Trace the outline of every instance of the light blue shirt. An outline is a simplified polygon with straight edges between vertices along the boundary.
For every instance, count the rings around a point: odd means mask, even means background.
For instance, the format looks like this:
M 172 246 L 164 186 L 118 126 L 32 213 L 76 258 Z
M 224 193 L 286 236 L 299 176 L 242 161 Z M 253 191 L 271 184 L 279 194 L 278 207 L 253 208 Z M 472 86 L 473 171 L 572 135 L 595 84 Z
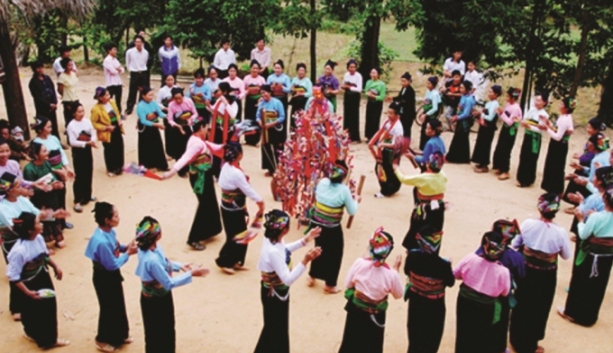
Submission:
M 462 109 L 462 110 L 458 115 L 458 120 L 463 120 L 468 119 L 472 117 L 472 112 L 476 102 L 473 96 L 469 94 L 468 95 L 464 95 L 461 97 L 459 105 Z
M 613 213 L 606 211 L 600 211 L 602 212 L 593 213 L 588 219 L 586 223 L 580 222 L 577 224 L 578 230 L 578 235 L 580 239 L 584 240 L 591 236 L 602 238 L 613 237 Z
M 204 83 L 203 82 L 202 86 L 198 86 L 194 83 L 190 85 L 190 88 L 192 88 L 194 92 L 194 94 L 202 93 L 204 95 L 204 99 L 207 100 L 211 101 L 212 97 L 212 94 L 210 86 Z M 192 98 L 191 95 L 190 89 L 185 90 L 185 97 Z
M 323 178 L 318 182 L 315 193 L 317 201 L 329 207 L 340 207 L 345 206 L 349 215 L 353 215 L 357 212 L 358 204 L 356 200 L 354 200 L 349 189 L 345 184 L 339 183 L 332 183 L 329 178 Z
M 156 249 L 143 251 L 139 249 L 138 252 L 138 264 L 134 274 L 140 277 L 142 282 L 150 282 L 155 280 L 163 286 L 168 291 L 180 286 L 188 284 L 192 282 L 192 277 L 191 272 L 186 272 L 174 278 L 166 271 L 169 264 L 172 268 L 172 272 L 179 272 L 181 268 L 181 264 L 177 262 L 171 262 L 165 257 L 163 251 L 159 245 L 157 245 Z
M 23 196 L 19 196 L 15 202 L 9 202 L 6 198 L 0 201 L 1 208 L 0 209 L 0 213 L 2 213 L 2 222 L 5 226 L 12 227 L 12 220 L 18 218 L 22 212 L 28 212 L 34 214 L 38 216 L 40 214 L 40 210 L 33 205 L 31 201 L 27 198 Z
M 586 216 L 588 211 L 593 210 L 598 212 L 603 211 L 605 207 L 604 202 L 602 196 L 599 191 L 590 195 L 586 198 L 584 200 L 577 208 Z
M 304 97 L 309 99 L 312 95 L 312 84 L 311 80 L 307 77 L 306 76 L 302 79 L 297 78 L 299 77 L 294 77 L 291 82 L 291 86 L 300 86 L 304 88 L 305 92 Z
M 305 110 L 308 110 L 315 100 L 315 97 L 311 96 L 307 101 L 305 104 Z M 333 104 L 326 98 L 325 98 L 328 105 L 328 112 L 333 113 L 335 112 Z
M 69 162 L 66 154 L 62 147 L 60 140 L 54 135 L 50 135 L 45 139 L 41 139 L 40 137 L 36 137 L 33 141 L 41 144 L 45 146 L 48 152 L 55 150 L 59 150 L 61 155 L 63 165 L 68 167 Z
M 280 75 L 273 74 L 268 76 L 267 80 L 267 84 L 271 85 L 277 83 L 278 83 L 282 84 L 283 88 L 283 92 L 287 94 L 291 91 L 291 84 L 290 77 L 283 73 Z
M 441 152 L 444 156 L 446 153 L 446 147 L 443 140 L 440 136 L 432 136 L 427 142 L 424 148 L 424 150 L 421 156 L 415 156 L 415 161 L 419 164 L 424 164 L 428 163 L 431 155 L 436 152 Z
M 218 79 L 214 81 L 210 78 L 208 78 L 204 81 L 204 85 L 208 86 L 209 88 L 209 93 L 217 91 L 220 82 L 221 84 L 222 80 L 218 78 Z M 209 99 L 211 98 L 210 96 Z
M 424 113 L 429 116 L 434 114 L 439 111 L 438 110 L 438 106 L 441 100 L 438 90 L 434 89 L 426 92 L 426 99 L 430 101 L 432 105 L 432 108 L 428 111 Z
M 282 123 L 285 119 L 285 110 L 283 105 L 279 99 L 272 97 L 269 101 L 261 100 L 257 108 L 256 118 L 257 122 L 261 120 L 261 110 L 263 109 L 267 111 L 273 111 L 277 112 L 278 116 L 277 121 L 278 123 Z
M 610 166 L 610 153 L 607 151 L 603 151 L 601 152 L 596 154 L 594 158 L 592 160 L 589 168 L 584 168 L 585 170 L 589 175 L 589 179 L 588 179 L 590 183 L 593 182 L 596 170 L 601 167 Z M 599 163 L 599 167 L 594 166 Z
M 152 101 L 148 103 L 142 100 L 138 104 L 136 110 L 140 123 L 145 126 L 153 126 L 153 122 L 148 120 L 147 119 L 147 115 L 151 113 L 157 113 L 159 119 L 162 119 L 166 117 L 165 113 L 162 111 L 156 101 Z
M 93 261 L 102 265 L 106 270 L 111 271 L 117 270 L 127 262 L 129 258 L 129 254 L 125 253 L 126 247 L 120 245 L 119 250 L 122 254 L 118 256 L 115 254 L 117 242 L 116 237 L 116 232 L 113 228 L 110 232 L 105 232 L 98 227 L 90 239 L 85 251 L 85 256 Z
M 499 104 L 497 100 L 492 100 L 485 104 L 485 106 L 488 114 L 484 115 L 483 116 L 484 120 L 492 122 L 497 113 L 496 109 L 497 110 L 499 106 Z

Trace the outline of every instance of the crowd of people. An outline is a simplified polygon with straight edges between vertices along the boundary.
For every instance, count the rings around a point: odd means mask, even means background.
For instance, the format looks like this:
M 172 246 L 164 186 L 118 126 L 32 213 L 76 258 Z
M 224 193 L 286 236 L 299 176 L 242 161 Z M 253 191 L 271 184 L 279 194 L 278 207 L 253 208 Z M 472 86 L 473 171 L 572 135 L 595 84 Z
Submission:
M 240 164 L 243 157 L 242 143 L 261 148 L 261 167 L 270 177 L 278 167 L 280 153 L 295 126 L 294 113 L 308 110 L 340 115 L 353 143 L 360 143 L 360 105 L 363 97 L 367 102 L 363 133 L 373 158 L 380 187 L 377 197 L 391 197 L 405 185 L 413 186 L 414 205 L 408 231 L 400 243 L 406 251 L 403 273 L 409 278 L 405 286 L 400 272 L 404 255 L 387 261 L 398 240 L 382 228 L 375 229 L 368 241 L 369 254 L 353 263 L 344 282 L 347 316 L 339 352 L 382 352 L 389 295 L 408 300 L 408 353 L 438 352 L 446 318 L 445 290 L 461 280 L 457 301 L 455 353 L 504 353 L 508 340 L 517 353 L 541 353 L 557 281 L 558 258 L 573 258 L 570 241 L 576 242 L 566 306 L 557 310 L 561 317 L 580 326 L 596 324 L 613 263 L 613 166 L 602 122 L 590 119 L 584 152 L 573 155 L 574 174 L 565 174 L 576 99 L 568 96 L 561 100 L 558 119 L 552 123 L 547 112 L 548 93 L 535 93 L 532 108 L 524 115 L 517 102 L 522 92 L 514 87 L 489 86 L 470 61 L 467 70 L 459 51 L 445 62 L 443 78 L 429 77 L 421 114 L 417 114 L 411 74 L 403 73 L 399 95 L 390 99 L 379 68 L 373 68 L 365 85 L 354 60 L 348 60 L 342 84 L 334 74 L 336 62 L 326 61 L 323 74 L 314 84 L 306 76 L 306 64 L 298 63 L 294 79 L 286 75 L 283 60 L 272 61 L 272 53 L 261 38 L 251 53 L 250 72 L 241 79 L 229 41 L 224 41 L 208 72 L 196 70 L 193 83 L 184 89 L 175 84 L 181 64 L 180 53 L 168 35 L 157 53 L 163 79 L 156 97 L 149 81 L 155 53 L 140 32 L 124 54 L 130 78 L 126 108 L 122 115 L 122 65 L 117 58 L 117 46 L 110 46 L 103 65 L 106 85 L 95 89 L 89 120 L 78 96 L 78 71 L 66 47 L 54 65 L 57 87 L 39 62 L 32 65 L 34 73 L 29 86 L 36 107 L 35 138 L 27 145 L 19 128 L 0 124 L 0 219 L 2 243 L 10 285 L 10 310 L 15 320 L 22 322 L 25 337 L 43 349 L 69 345 L 57 335 L 57 300 L 48 266 L 59 281 L 64 274 L 51 255 L 66 246 L 63 232 L 71 228 L 65 190 L 72 181 L 73 211 L 79 213 L 91 201 L 97 226 L 84 252 L 93 265 L 93 282 L 100 308 L 95 347 L 110 353 L 131 342 L 120 269 L 135 254 L 138 258 L 136 273 L 142 283 L 140 302 L 147 353 L 175 352 L 173 289 L 210 273 L 205 267 L 169 261 L 160 245 L 162 226 L 155 218 L 146 215 L 136 227 L 134 241 L 124 245 L 117 241 L 119 210 L 110 203 L 96 200 L 92 191 L 93 166 L 92 149 L 102 144 L 107 177 L 117 177 L 124 172 L 124 136 L 128 115 L 137 112 L 138 163 L 164 181 L 176 175 L 188 178 L 199 203 L 186 243 L 195 251 L 205 250 L 204 241 L 225 231 L 226 240 L 215 263 L 226 274 L 247 270 L 245 259 L 249 243 L 261 228 L 265 231 L 259 262 L 264 325 L 254 352 L 289 352 L 289 288 L 309 267 L 308 285 L 322 279 L 325 293 L 335 294 L 343 290 L 337 285 L 343 257 L 344 241 L 341 222 L 344 212 L 354 216 L 362 199 L 345 184 L 351 166 L 340 160 L 319 179 L 305 237 L 286 244 L 292 216 L 266 205 Z M 516 182 L 520 188 L 533 185 L 543 132 L 551 135 L 541 187 L 546 192 L 535 202 L 540 217 L 523 221 L 496 220 L 470 254 L 454 265 L 439 255 L 443 241 L 448 176 L 443 171 L 445 163 L 475 163 L 475 173 L 489 172 L 490 161 L 499 180 L 509 179 L 511 153 L 519 128 L 525 128 Z M 572 236 L 554 220 L 563 200 L 571 204 L 575 220 L 571 228 Z M 455 129 L 449 148 L 441 139 L 444 127 L 438 117 L 441 108 Z M 414 119 L 422 121 L 418 153 L 409 148 Z M 61 142 L 56 91 L 61 96 L 66 144 Z M 291 252 L 315 242 L 297 265 L 291 262 Z M 479 124 L 477 141 L 471 158 L 469 135 L 473 123 Z M 398 166 L 405 156 L 418 172 L 407 175 Z M 245 199 L 249 198 L 259 206 L 251 223 Z M 491 162 L 490 158 L 498 118 L 503 121 Z M 344 93 L 342 113 L 336 97 Z M 385 101 L 391 103 L 381 124 Z M 498 101 L 506 91 L 504 108 Z M 222 193 L 218 199 L 215 183 Z

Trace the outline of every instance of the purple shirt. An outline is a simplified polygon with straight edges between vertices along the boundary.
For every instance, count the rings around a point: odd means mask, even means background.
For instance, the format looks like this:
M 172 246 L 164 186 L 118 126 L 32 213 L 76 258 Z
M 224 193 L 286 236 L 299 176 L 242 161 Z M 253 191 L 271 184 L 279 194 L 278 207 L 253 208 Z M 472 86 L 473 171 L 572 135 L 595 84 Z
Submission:
M 324 85 L 332 89 L 333 90 L 338 90 L 339 88 L 339 81 L 334 75 L 330 75 L 328 78 L 326 75 L 322 75 L 317 81 L 319 85 Z
M 0 166 L 0 176 L 6 172 L 10 173 L 17 176 L 21 181 L 23 187 L 30 187 L 32 183 L 28 181 L 24 180 L 21 169 L 20 168 L 20 164 L 17 162 L 13 160 L 8 160 L 5 166 Z

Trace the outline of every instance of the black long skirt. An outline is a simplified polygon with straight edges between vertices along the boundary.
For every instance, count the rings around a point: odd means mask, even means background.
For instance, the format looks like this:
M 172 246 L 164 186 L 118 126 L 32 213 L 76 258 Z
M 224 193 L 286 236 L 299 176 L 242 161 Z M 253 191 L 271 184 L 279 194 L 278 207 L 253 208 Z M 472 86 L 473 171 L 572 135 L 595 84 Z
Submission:
M 205 173 L 204 191 L 200 194 L 196 194 L 198 201 L 198 207 L 195 214 L 194 219 L 189 235 L 187 243 L 189 244 L 206 240 L 218 234 L 222 231 L 222 227 L 219 208 L 214 185 L 213 176 L 209 168 Z M 192 188 L 197 178 L 197 174 L 190 174 L 190 181 Z
M 419 249 L 419 245 L 416 240 L 416 234 L 420 231 L 423 226 L 428 225 L 432 226 L 437 232 L 441 231 L 443 229 L 444 221 L 445 206 L 439 204 L 439 208 L 435 210 L 432 210 L 428 200 L 428 203 L 425 207 L 425 216 L 417 216 L 418 209 L 416 207 L 412 213 L 410 226 L 402 244 L 407 250 Z
M 351 141 L 360 141 L 359 125 L 360 115 L 360 102 L 361 94 L 357 92 L 350 91 L 346 91 L 344 95 L 343 124 L 343 129 L 348 130 Z M 378 130 L 378 124 L 377 127 Z
M 392 150 L 386 148 L 382 150 L 382 163 L 375 163 L 375 171 L 380 187 L 380 193 L 385 196 L 390 196 L 396 193 L 400 189 L 401 185 L 400 181 L 395 174 L 393 168 L 393 163 L 395 158 L 394 153 Z
M 167 295 L 159 297 L 154 296 L 148 297 L 141 293 L 140 301 L 142 314 L 145 339 L 145 353 L 175 353 L 176 340 L 174 306 L 172 292 L 169 292 Z
M 245 120 L 250 120 L 255 122 L 256 120 L 257 108 L 258 100 L 250 97 L 252 96 L 248 96 L 245 100 L 245 105 L 244 109 L 245 113 L 244 116 Z M 261 138 L 261 132 L 259 129 L 255 134 L 247 135 L 245 136 L 245 140 L 246 144 L 254 146 L 260 142 Z
M 91 146 L 87 146 L 84 148 L 72 148 L 73 163 L 75 176 L 73 185 L 74 203 L 77 204 L 86 204 L 91 201 L 92 195 L 93 167 L 93 159 Z
M 242 121 L 242 117 L 243 107 L 242 100 L 236 99 L 235 101 L 237 105 L 238 109 L 237 110 L 237 114 L 235 118 L 235 119 L 237 122 L 241 122 Z
M 462 127 L 462 122 L 458 122 L 458 124 L 451 142 L 449 148 L 448 152 L 445 157 L 446 161 L 450 163 L 470 163 L 470 145 L 469 138 L 470 130 Z
M 499 134 L 498 141 L 494 152 L 493 159 L 493 169 L 500 171 L 502 173 L 506 173 L 510 170 L 510 166 L 511 154 L 515 141 L 517 132 L 515 127 L 513 129 L 504 124 Z M 512 131 L 516 131 L 512 134 L 511 133 Z
M 550 139 L 545 164 L 542 182 L 541 183 L 541 188 L 545 191 L 559 195 L 563 193 L 564 189 L 564 184 L 566 161 L 568 150 L 568 142 L 563 139 L 560 142 L 553 139 Z
M 282 104 L 284 109 L 285 117 L 286 117 L 283 123 L 284 131 L 288 131 L 288 127 L 290 118 L 288 115 L 288 110 L 289 104 L 288 97 L 289 96 L 286 95 L 282 96 L 274 96 L 274 98 L 277 98 Z
M 34 340 L 40 348 L 51 348 L 56 344 L 58 336 L 57 323 L 57 302 L 55 297 L 38 300 L 28 296 L 22 291 L 16 288 L 19 292 L 20 302 L 22 303 L 21 310 L 21 321 L 26 335 Z M 42 289 L 49 289 L 54 290 L 54 287 L 49 272 L 45 269 L 39 272 L 34 278 L 29 281 L 24 283 L 29 290 L 34 291 Z
M 166 147 L 166 154 L 175 160 L 179 160 L 185 152 L 188 141 L 192 134 L 191 128 L 187 126 L 183 127 L 185 134 L 181 134 L 180 130 L 176 127 L 171 127 L 169 124 L 164 131 Z
M 511 310 L 508 297 L 500 298 L 501 304 L 501 308 L 500 321 L 495 324 L 493 329 L 494 333 L 493 340 L 494 348 L 491 352 L 498 352 L 502 353 L 506 351 L 508 338 L 508 333 L 510 314 Z
M 538 342 L 544 338 L 550 310 L 553 302 L 557 280 L 557 270 L 538 270 L 530 267 L 526 267 L 526 276 L 520 280 L 518 278 L 518 287 L 515 293 L 517 304 L 511 313 L 510 328 L 510 341 L 512 345 L 518 353 L 534 353 L 538 346 Z
M 111 138 L 110 142 L 103 143 L 104 151 L 104 158 L 107 171 L 108 172 L 116 174 L 121 174 L 124 164 L 124 142 L 122 134 L 120 129 L 117 125 L 111 134 Z
M 284 290 L 274 288 L 274 292 L 262 285 L 260 295 L 263 308 L 263 317 L 264 325 L 255 349 L 254 353 L 290 353 L 289 334 L 289 288 Z M 282 301 L 279 297 L 286 299 Z
M 244 263 L 248 245 L 246 244 L 240 244 L 233 240 L 235 236 L 247 230 L 246 218 L 245 210 L 230 211 L 225 209 L 222 206 L 221 211 L 223 225 L 226 235 L 226 241 L 220 251 L 219 256 L 215 261 L 219 267 L 227 268 L 231 268 L 237 265 L 243 265 Z
M 380 126 L 380 120 L 383 108 L 383 102 L 369 99 L 366 106 L 365 137 L 369 142 L 378 131 Z
M 162 139 L 158 127 L 141 126 L 139 130 L 138 141 L 138 155 L 139 165 L 141 165 L 148 169 L 152 169 L 154 168 L 163 171 L 168 170 L 168 164 L 165 157 Z
M 458 295 L 456 311 L 456 332 L 455 353 L 500 353 L 494 349 L 494 326 L 493 322 L 494 314 L 494 305 L 481 303 L 466 298 L 461 295 Z
M 176 135 L 174 130 L 179 130 L 172 127 L 169 123 L 166 117 L 163 121 L 165 127 L 164 132 L 164 141 L 165 151 L 167 155 L 174 158 L 173 156 L 176 155 L 176 143 L 175 139 Z
M 564 192 L 563 199 L 566 202 L 573 205 L 578 206 L 579 203 L 572 201 L 567 196 L 572 193 L 580 193 L 586 199 L 591 193 L 586 186 L 579 185 L 574 182 L 574 180 L 570 180 Z M 588 176 L 582 169 L 580 170 L 574 170 L 574 173 L 579 176 Z
M 593 267 L 594 256 L 589 252 L 580 266 L 573 265 L 573 271 L 565 307 L 565 314 L 574 319 L 574 322 L 582 326 L 592 326 L 597 322 L 599 313 L 607 288 L 613 263 L 613 257 L 599 256 L 597 260 L 597 276 L 591 276 Z
M 321 226 L 321 233 L 319 237 L 315 238 L 315 246 L 321 247 L 322 251 L 321 255 L 312 261 L 309 273 L 309 276 L 317 279 L 324 280 L 326 285 L 332 287 L 336 286 L 341 266 L 344 248 L 344 240 L 342 227 L 341 225 L 331 228 Z
M 272 175 L 276 169 L 278 162 L 280 156 L 283 150 L 286 139 L 286 131 L 284 127 L 280 132 L 276 127 L 272 127 L 267 130 L 268 138 L 268 142 L 261 145 L 261 168 L 266 170 Z
M 23 298 L 20 294 L 21 290 L 16 287 L 15 283 L 9 281 L 9 292 L 10 290 L 9 299 L 9 309 L 12 314 L 17 314 L 21 313 L 21 307 L 23 304 L 22 302 Z M 15 240 L 11 241 L 3 241 L 1 246 L 5 261 L 8 264 L 7 256 L 10 251 L 17 241 Z
M 523 141 L 521 149 L 520 158 L 517 174 L 517 180 L 522 187 L 531 186 L 535 181 L 536 177 L 537 165 L 540 152 L 541 135 L 537 133 L 530 133 L 526 132 Z
M 384 334 L 386 318 L 386 312 L 383 311 L 377 314 L 371 314 L 355 306 L 349 299 L 344 309 L 348 312 L 347 313 L 342 342 L 338 353 L 353 353 L 357 352 L 382 353 L 384 344 Z
M 495 126 L 486 126 L 480 125 L 477 137 L 472 156 L 471 161 L 479 166 L 487 167 L 490 163 L 491 148 L 496 129 Z
M 100 308 L 98 324 L 98 332 L 96 337 L 96 341 L 108 344 L 115 347 L 120 347 L 129 336 L 129 327 L 122 284 L 123 280 L 120 270 L 110 271 L 94 266 L 93 271 L 93 282 Z
M 434 118 L 427 116 L 422 124 L 420 131 L 420 137 L 419 148 L 422 152 L 423 151 L 427 142 L 428 142 L 430 138 L 426 133 L 427 126 L 429 121 L 434 120 Z
M 291 116 L 287 117 L 290 121 L 290 126 L 291 130 L 289 131 L 293 131 L 296 127 L 295 122 L 295 115 L 297 112 L 305 109 L 306 103 L 309 99 L 303 96 L 295 96 L 290 100 L 289 104 L 292 108 L 291 109 Z
M 409 344 L 408 353 L 436 353 L 438 352 L 444 329 L 446 311 L 445 300 L 444 298 L 434 300 L 415 294 L 411 293 L 409 301 L 408 312 L 408 324 L 407 324 Z

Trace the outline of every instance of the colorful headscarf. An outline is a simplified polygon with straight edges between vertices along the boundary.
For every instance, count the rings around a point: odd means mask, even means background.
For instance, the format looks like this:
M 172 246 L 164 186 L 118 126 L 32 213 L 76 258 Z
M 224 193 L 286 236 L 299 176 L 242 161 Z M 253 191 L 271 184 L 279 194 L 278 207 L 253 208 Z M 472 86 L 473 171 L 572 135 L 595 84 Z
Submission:
M 161 231 L 160 223 L 156 221 L 149 217 L 145 217 L 136 228 L 136 237 L 135 239 L 139 246 L 140 247 L 148 247 L 154 243 Z
M 5 194 L 13 187 L 15 182 L 17 178 L 17 176 L 13 174 L 8 172 L 4 172 L 0 177 L 0 195 L 4 195 Z
M 379 227 L 374 233 L 369 242 L 370 246 L 370 255 L 376 267 L 384 265 L 386 259 L 391 252 L 394 246 L 394 242 L 392 236 L 388 233 L 384 231 L 383 227 Z
M 264 225 L 266 229 L 272 229 L 281 231 L 289 227 L 290 221 L 290 216 L 286 213 L 282 211 L 278 210 L 272 210 L 265 215 L 265 223 Z
M 425 252 L 430 254 L 435 253 L 439 251 L 442 240 L 443 231 L 436 231 L 431 225 L 426 225 L 419 230 L 416 235 L 416 240 L 420 248 Z
M 539 197 L 537 206 L 539 211 L 544 214 L 555 213 L 559 211 L 560 205 L 560 198 L 557 194 L 547 193 Z
M 342 180 L 348 173 L 348 172 L 347 168 L 343 165 L 339 163 L 334 163 L 336 164 L 332 165 L 329 177 L 332 180 Z
M 521 233 L 519 225 L 516 219 L 513 219 L 512 221 L 500 219 L 493 223 L 492 231 L 500 233 L 504 239 L 507 243 L 513 239 L 516 236 Z
M 506 247 L 503 235 L 495 231 L 491 231 L 484 234 L 482 240 L 482 246 L 483 254 L 486 259 L 490 261 L 495 261 L 499 259 L 502 255 Z
M 602 133 L 597 133 L 597 134 L 590 136 L 589 140 L 588 141 L 593 144 L 596 150 L 600 152 L 607 150 L 610 146 L 609 145 L 609 138 L 607 137 Z
M 429 158 L 428 164 L 430 169 L 432 172 L 436 173 L 440 172 L 444 164 L 444 159 L 445 159 L 443 154 L 439 152 L 434 152 L 436 153 L 431 154 Z

